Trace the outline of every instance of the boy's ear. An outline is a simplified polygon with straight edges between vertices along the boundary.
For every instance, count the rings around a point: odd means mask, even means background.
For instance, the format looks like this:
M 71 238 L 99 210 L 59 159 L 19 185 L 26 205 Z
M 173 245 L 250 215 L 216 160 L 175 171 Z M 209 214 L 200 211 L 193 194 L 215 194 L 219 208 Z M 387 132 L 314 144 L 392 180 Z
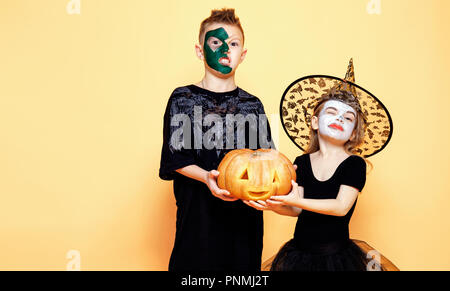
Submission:
M 203 61 L 204 59 L 204 55 L 202 47 L 198 44 L 196 44 L 195 47 L 196 54 L 199 59 Z
M 242 63 L 245 58 L 247 53 L 247 49 L 244 49 L 241 54 L 240 61 L 239 63 Z

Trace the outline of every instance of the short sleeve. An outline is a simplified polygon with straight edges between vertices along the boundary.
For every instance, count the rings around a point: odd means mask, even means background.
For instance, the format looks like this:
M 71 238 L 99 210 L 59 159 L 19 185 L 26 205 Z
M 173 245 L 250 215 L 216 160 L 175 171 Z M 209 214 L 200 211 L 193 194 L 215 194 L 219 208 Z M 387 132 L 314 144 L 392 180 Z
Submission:
M 299 156 L 294 160 L 293 164 L 296 165 L 297 165 L 296 174 L 296 183 L 300 186 L 304 187 L 304 179 L 303 175 L 304 171 L 304 167 L 303 165 L 301 156 Z
M 169 99 L 165 112 L 163 122 L 163 143 L 162 147 L 159 173 L 159 177 L 164 180 L 172 180 L 179 174 L 174 171 L 189 165 L 195 164 L 195 156 L 190 144 L 186 146 L 188 143 L 182 145 L 174 146 L 173 139 L 176 135 L 180 135 L 178 140 L 186 138 L 186 136 L 181 135 L 180 127 L 184 126 L 183 120 L 189 127 L 189 135 L 193 134 L 190 124 L 189 116 L 181 110 L 177 103 L 176 89 Z M 184 118 L 173 119 L 175 115 L 177 115 Z
M 341 184 L 350 186 L 356 188 L 361 192 L 364 187 L 366 180 L 366 163 L 362 157 L 356 156 L 351 156 L 348 160 L 342 172 L 341 180 Z

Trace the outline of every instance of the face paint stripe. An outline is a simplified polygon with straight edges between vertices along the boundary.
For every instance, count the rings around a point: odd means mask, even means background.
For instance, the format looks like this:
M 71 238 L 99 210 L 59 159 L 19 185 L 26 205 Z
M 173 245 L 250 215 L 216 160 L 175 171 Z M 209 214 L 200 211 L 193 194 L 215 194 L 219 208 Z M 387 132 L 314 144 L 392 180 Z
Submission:
M 208 66 L 217 71 L 223 74 L 227 74 L 231 72 L 232 68 L 228 66 L 225 66 L 219 63 L 219 59 L 223 57 L 228 57 L 225 53 L 229 51 L 229 47 L 226 42 L 226 39 L 228 39 L 228 35 L 224 28 L 220 26 L 220 28 L 214 30 L 208 31 L 205 35 L 205 40 L 203 46 L 205 54 L 205 58 Z M 221 41 L 222 41 L 222 45 L 215 51 L 212 50 L 208 44 L 208 39 L 211 37 L 215 37 Z

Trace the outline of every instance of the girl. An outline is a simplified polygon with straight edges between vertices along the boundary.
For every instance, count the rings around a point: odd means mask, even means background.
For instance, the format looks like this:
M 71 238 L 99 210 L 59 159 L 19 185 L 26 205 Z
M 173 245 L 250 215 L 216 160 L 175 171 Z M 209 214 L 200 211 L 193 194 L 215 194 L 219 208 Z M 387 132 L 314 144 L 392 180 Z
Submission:
M 312 104 L 316 106 L 303 106 L 313 108 L 309 119 L 307 111 L 295 111 L 292 115 L 282 113 L 285 129 L 296 144 L 303 144 L 297 139 L 300 135 L 298 130 L 286 124 L 286 120 L 309 120 L 311 136 L 309 140 L 309 145 L 304 154 L 295 159 L 297 181 L 292 181 L 292 190 L 288 195 L 272 197 L 266 201 L 245 201 L 246 204 L 260 210 L 271 210 L 282 215 L 298 216 L 294 237 L 282 247 L 272 263 L 271 270 L 283 270 L 304 271 L 321 270 L 325 271 L 336 270 L 366 270 L 368 261 L 365 255 L 349 237 L 348 224 L 353 213 L 358 195 L 363 189 L 366 179 L 366 160 L 357 153 L 373 154 L 382 149 L 387 143 L 391 134 L 392 123 L 383 105 L 371 94 L 371 102 L 377 102 L 374 108 L 385 110 L 377 116 L 383 116 L 386 120 L 368 120 L 372 113 L 361 107 L 357 96 L 362 96 L 353 83 L 353 65 L 351 60 L 345 82 L 337 82 L 334 77 L 328 78 L 334 86 L 324 89 L 325 93 Z M 318 84 L 318 87 L 323 87 L 327 78 L 320 76 L 320 81 L 308 79 L 310 84 Z M 387 138 L 383 138 L 383 131 L 379 133 L 376 128 L 388 126 Z M 286 103 L 286 108 L 294 107 L 289 105 L 295 97 Z M 373 132 L 368 125 L 376 127 Z M 304 99 L 295 103 L 304 104 Z M 368 130 L 371 136 L 365 139 Z M 305 85 L 301 80 L 296 83 Z M 366 99 L 363 103 L 367 105 Z

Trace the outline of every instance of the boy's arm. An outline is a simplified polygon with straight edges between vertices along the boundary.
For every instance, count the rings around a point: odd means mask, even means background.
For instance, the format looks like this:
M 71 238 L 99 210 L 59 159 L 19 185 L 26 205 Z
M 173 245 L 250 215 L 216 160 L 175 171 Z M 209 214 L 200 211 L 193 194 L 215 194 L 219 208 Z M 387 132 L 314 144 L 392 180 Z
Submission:
M 214 196 L 225 201 L 234 201 L 239 200 L 234 197 L 226 190 L 219 188 L 217 184 L 217 179 L 219 172 L 215 170 L 207 171 L 196 165 L 188 165 L 188 166 L 178 169 L 175 171 L 185 176 L 196 180 L 206 184 Z
M 177 172 L 187 177 L 194 179 L 203 183 L 206 183 L 206 177 L 208 172 L 200 167 L 196 165 L 189 165 L 182 168 L 176 170 L 176 172 Z

